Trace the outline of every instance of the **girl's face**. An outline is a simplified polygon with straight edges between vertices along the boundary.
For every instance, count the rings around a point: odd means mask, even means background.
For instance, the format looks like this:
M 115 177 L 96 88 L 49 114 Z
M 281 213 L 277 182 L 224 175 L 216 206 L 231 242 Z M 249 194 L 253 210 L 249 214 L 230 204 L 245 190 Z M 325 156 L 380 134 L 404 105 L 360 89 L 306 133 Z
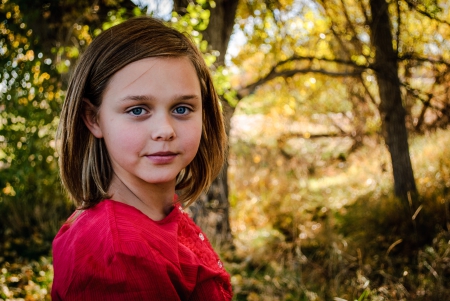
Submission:
M 164 183 L 175 185 L 177 174 L 192 161 L 196 154 L 200 143 L 202 128 L 202 102 L 200 84 L 196 71 L 187 57 L 178 58 L 147 58 L 132 63 L 117 72 L 111 79 L 105 91 L 97 114 L 85 118 L 85 122 L 95 137 L 104 139 L 115 176 L 130 185 L 160 184 Z

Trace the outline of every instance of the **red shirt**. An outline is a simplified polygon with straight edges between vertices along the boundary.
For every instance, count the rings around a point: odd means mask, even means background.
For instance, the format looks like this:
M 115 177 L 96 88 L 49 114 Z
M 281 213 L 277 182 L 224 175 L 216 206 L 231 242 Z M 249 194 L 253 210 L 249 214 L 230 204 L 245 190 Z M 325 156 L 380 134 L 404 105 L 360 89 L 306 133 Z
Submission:
M 96 300 L 120 301 L 129 300 L 231 300 L 232 294 L 230 279 L 217 255 L 200 229 L 177 204 L 167 217 L 160 221 L 153 221 L 134 207 L 111 200 L 104 200 L 94 207 L 84 211 L 72 222 L 64 223 L 54 240 L 53 248 L 54 279 L 52 289 L 52 300 Z

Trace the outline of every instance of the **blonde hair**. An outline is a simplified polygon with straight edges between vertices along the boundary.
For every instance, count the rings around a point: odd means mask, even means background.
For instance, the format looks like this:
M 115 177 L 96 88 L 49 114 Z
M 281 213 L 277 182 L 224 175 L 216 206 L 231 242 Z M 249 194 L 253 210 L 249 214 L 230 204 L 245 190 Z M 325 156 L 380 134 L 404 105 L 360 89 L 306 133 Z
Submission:
M 60 155 L 59 159 L 61 179 L 70 196 L 74 201 L 78 208 L 88 208 L 109 197 L 107 193 L 113 174 L 107 150 L 104 141 L 93 136 L 83 121 L 84 103 L 83 99 L 88 99 L 97 109 L 101 104 L 103 94 L 112 76 L 128 64 L 149 57 L 188 57 L 197 72 L 201 87 L 203 111 L 203 127 L 199 149 L 193 161 L 178 175 L 176 189 L 180 191 L 179 202 L 190 204 L 207 188 L 219 173 L 225 159 L 226 151 L 226 137 L 219 97 L 214 88 L 209 70 L 201 54 L 193 42 L 185 35 L 151 17 L 138 17 L 126 21 L 103 32 L 90 44 L 78 63 L 70 81 L 65 101 L 63 105 L 57 135 L 60 145 Z

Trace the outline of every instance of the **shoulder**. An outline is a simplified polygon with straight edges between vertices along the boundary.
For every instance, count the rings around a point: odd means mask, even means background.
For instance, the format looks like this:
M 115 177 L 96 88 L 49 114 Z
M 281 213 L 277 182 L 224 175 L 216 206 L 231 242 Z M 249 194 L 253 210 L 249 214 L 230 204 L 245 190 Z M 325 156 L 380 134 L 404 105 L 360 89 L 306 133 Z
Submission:
M 53 250 L 55 258 L 61 250 L 75 248 L 82 253 L 84 253 L 83 250 L 78 250 L 80 248 L 92 251 L 92 248 L 100 247 L 105 249 L 106 245 L 111 245 L 112 241 L 111 227 L 108 216 L 108 207 L 102 202 L 93 207 L 86 210 L 75 212 L 61 228 L 57 234 L 53 242 Z
M 61 250 L 67 253 L 67 249 L 85 249 L 91 252 L 100 251 L 103 253 L 121 253 L 136 252 L 141 249 L 145 250 L 159 248 L 161 244 L 159 241 L 163 241 L 170 237 L 171 232 L 176 232 L 170 222 L 159 224 L 154 222 L 135 208 L 122 203 L 110 200 L 106 200 L 101 202 L 94 207 L 85 210 L 76 216 L 72 222 L 66 222 L 62 227 L 55 238 L 53 244 L 53 251 L 57 253 Z M 141 248 L 136 247 L 141 244 Z M 77 252 L 80 254 L 85 252 Z
M 59 275 L 63 274 L 66 279 L 70 278 L 75 271 L 94 264 L 98 268 L 101 266 L 108 266 L 112 261 L 117 248 L 115 236 L 117 232 L 114 221 L 110 214 L 111 206 L 106 202 L 102 202 L 93 207 L 80 212 L 75 212 L 72 216 L 60 229 L 53 242 L 53 257 L 55 274 Z

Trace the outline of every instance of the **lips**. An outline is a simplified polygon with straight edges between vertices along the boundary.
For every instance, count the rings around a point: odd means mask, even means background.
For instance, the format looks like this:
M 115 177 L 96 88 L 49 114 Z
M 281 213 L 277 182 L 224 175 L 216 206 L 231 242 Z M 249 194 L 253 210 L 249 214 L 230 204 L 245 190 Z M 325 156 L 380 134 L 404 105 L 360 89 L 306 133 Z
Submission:
M 169 152 L 158 152 L 145 156 L 154 164 L 168 164 L 172 162 L 173 162 L 177 155 L 177 153 Z

